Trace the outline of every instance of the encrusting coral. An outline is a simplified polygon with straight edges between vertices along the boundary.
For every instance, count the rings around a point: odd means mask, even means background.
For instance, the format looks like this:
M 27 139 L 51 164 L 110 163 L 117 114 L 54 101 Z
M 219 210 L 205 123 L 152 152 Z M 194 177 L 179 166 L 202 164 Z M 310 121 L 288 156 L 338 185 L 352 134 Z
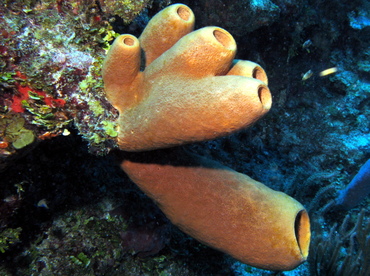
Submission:
M 103 78 L 108 99 L 120 113 L 118 121 L 119 128 L 118 143 L 121 150 L 140 151 L 173 146 L 191 142 L 207 140 L 226 135 L 252 124 L 267 112 L 271 105 L 271 96 L 267 84 L 267 78 L 263 69 L 256 64 L 249 62 L 235 62 L 235 66 L 231 69 L 236 51 L 236 44 L 232 36 L 226 31 L 217 27 L 207 27 L 191 32 L 194 20 L 194 16 L 190 9 L 183 5 L 173 5 L 159 13 L 152 19 L 139 39 L 131 35 L 122 35 L 116 39 L 107 56 L 103 68 Z M 141 57 L 141 45 L 145 53 L 146 67 L 144 71 L 140 71 Z
M 300 203 L 283 193 L 274 191 L 245 175 L 236 172 L 213 161 L 187 153 L 180 149 L 155 150 L 223 136 L 247 127 L 263 116 L 271 108 L 271 95 L 267 85 L 267 75 L 259 65 L 249 61 L 234 60 L 237 45 L 229 32 L 217 27 L 207 27 L 191 32 L 195 18 L 189 7 L 176 3 L 158 13 L 150 22 L 139 39 L 131 35 L 122 35 L 116 39 L 108 54 L 103 67 L 103 77 L 107 98 L 120 113 L 118 120 L 119 129 L 118 144 L 121 150 L 121 167 L 142 190 L 155 201 L 170 220 L 187 234 L 212 247 L 229 254 L 240 261 L 261 268 L 275 270 L 291 270 L 307 259 L 310 237 L 310 226 L 308 214 Z M 141 71 L 141 49 L 145 55 L 145 69 Z

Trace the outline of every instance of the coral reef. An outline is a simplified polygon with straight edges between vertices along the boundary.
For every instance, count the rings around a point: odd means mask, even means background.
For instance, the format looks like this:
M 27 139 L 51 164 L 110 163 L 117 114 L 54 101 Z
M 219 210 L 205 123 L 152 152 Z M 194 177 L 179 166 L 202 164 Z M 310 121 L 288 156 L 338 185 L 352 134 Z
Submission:
M 361 210 L 362 211 L 351 220 L 350 215 L 346 216 L 340 225 L 335 224 L 328 232 L 323 231 L 320 219 L 312 224 L 315 229 L 315 243 L 310 256 L 310 268 L 312 275 L 355 275 L 364 276 L 369 275 L 370 254 L 369 250 L 370 242 L 369 238 L 370 230 L 370 223 L 369 219 L 364 219 L 365 211 Z M 354 225 L 350 224 L 354 221 Z
M 78 135 L 72 133 L 68 136 L 60 136 L 37 145 L 33 150 L 33 154 L 26 155 L 18 159 L 16 171 L 7 169 L 6 174 L 1 174 L 2 186 L 0 197 L 7 200 L 0 202 L 0 218 L 2 231 L 6 229 L 7 239 L 5 253 L 0 253 L 0 275 L 65 275 L 66 271 L 72 275 L 156 275 L 163 273 L 178 275 L 212 275 L 221 271 L 231 276 L 230 261 L 221 254 L 201 245 L 173 227 L 153 203 L 141 193 L 136 186 L 128 181 L 112 157 L 96 157 L 89 154 L 88 148 Z M 157 254 L 152 256 L 153 245 L 157 246 L 158 242 L 166 246 Z M 41 200 L 46 201 L 47 206 L 38 204 Z M 14 235 L 16 231 L 20 232 L 18 240 Z M 70 148 L 74 148 L 73 152 L 65 154 Z M 20 179 L 27 179 L 27 183 L 21 183 Z M 58 156 L 58 162 L 54 162 L 54 157 Z M 142 239 L 143 234 L 150 238 Z M 122 241 L 122 237 L 129 238 Z M 1 235 L 0 240 L 5 241 Z
M 135 0 L 137 1 L 131 0 L 116 1 L 114 0 L 100 0 L 98 1 L 102 10 L 106 13 L 113 16 L 117 16 L 123 19 L 123 20 L 126 24 L 129 23 L 134 20 L 136 16 L 154 1 L 150 0 Z
M 8 241 L 0 254 L 0 275 L 44 275 L 50 271 L 44 264 L 52 264 L 53 275 L 63 275 L 64 265 L 75 275 L 222 275 L 316 275 L 330 267 L 337 271 L 361 271 L 369 258 L 366 250 L 359 254 L 360 243 L 355 232 L 366 232 L 364 227 L 351 233 L 361 209 L 365 227 L 369 216 L 369 198 L 365 198 L 359 205 L 348 211 L 333 212 L 327 207 L 350 182 L 369 157 L 370 148 L 369 123 L 369 75 L 368 64 L 370 43 L 368 21 L 368 0 L 325 1 L 318 0 L 302 1 L 220 1 L 208 0 L 183 2 L 193 10 L 197 19 L 195 28 L 212 25 L 227 29 L 234 37 L 238 46 L 236 58 L 255 61 L 266 70 L 274 103 L 266 116 L 249 128 L 224 138 L 185 146 L 187 150 L 210 158 L 298 199 L 308 210 L 313 222 L 312 244 L 308 261 L 290 272 L 263 271 L 240 263 L 225 255 L 200 244 L 171 225 L 151 201 L 133 185 L 108 156 L 101 156 L 113 148 L 118 135 L 115 123 L 118 114 L 105 98 L 100 70 L 110 42 L 121 33 L 130 33 L 139 36 L 149 19 L 171 1 L 153 1 L 128 25 L 124 24 L 135 16 L 120 18 L 102 7 L 103 1 L 4 0 L 0 9 L 0 232 L 5 233 Z M 23 130 L 33 131 L 34 141 L 17 150 L 13 145 Z M 109 227 L 114 241 L 129 236 L 128 248 L 121 248 L 121 244 L 111 242 L 110 237 L 101 235 L 98 221 Z M 109 218 L 110 210 L 122 205 L 121 218 Z M 155 256 L 138 257 L 152 250 L 153 244 L 162 248 Z M 64 105 L 49 106 L 45 98 L 65 101 Z M 334 66 L 337 72 L 321 77 L 319 72 Z M 72 227 L 90 219 L 92 229 Z M 344 269 L 343 263 L 353 255 L 358 259 Z M 94 254 L 102 249 L 107 244 L 107 258 Z M 143 235 L 155 238 L 146 244 L 141 243 Z M 330 243 L 324 253 L 319 245 L 326 240 Z M 23 108 L 25 112 L 13 112 L 11 106 Z M 58 234 L 62 231 L 66 241 L 62 243 Z M 53 240 L 61 247 L 51 250 Z M 259 9 L 247 10 L 254 2 Z M 22 128 L 12 121 L 24 121 Z M 345 220 L 346 229 L 337 228 Z M 350 233 L 349 239 L 339 233 Z M 102 244 L 93 243 L 95 236 Z M 122 227 L 131 233 L 125 236 Z M 79 249 L 71 253 L 72 245 Z M 103 266 L 96 266 L 101 258 Z M 136 239 L 141 244 L 131 244 Z
M 74 3 L 66 1 L 56 4 L 52 1 L 37 2 L 33 1 L 19 3 L 15 1 L 1 7 L 1 37 L 2 41 L 1 52 L 2 61 L 1 70 L 1 84 L 2 94 L 0 98 L 2 109 L 2 116 L 6 120 L 2 123 L 1 132 L 5 134 L 1 136 L 1 141 L 8 144 L 2 147 L 0 154 L 0 167 L 5 165 L 7 158 L 14 156 L 27 145 L 57 136 L 62 134 L 85 103 L 79 100 L 83 93 L 78 97 L 75 93 L 80 92 L 79 83 L 86 78 L 90 67 L 97 63 L 100 57 L 104 52 L 101 48 L 113 37 L 109 36 L 111 29 L 107 22 L 96 16 L 100 14 L 86 13 L 94 8 L 92 3 Z M 22 135 L 7 135 L 7 133 L 14 133 L 11 122 L 20 120 L 24 120 L 22 128 L 29 132 L 21 131 Z M 25 137 L 21 143 L 16 141 L 19 136 Z M 97 34 L 96 39 L 90 40 L 91 34 Z

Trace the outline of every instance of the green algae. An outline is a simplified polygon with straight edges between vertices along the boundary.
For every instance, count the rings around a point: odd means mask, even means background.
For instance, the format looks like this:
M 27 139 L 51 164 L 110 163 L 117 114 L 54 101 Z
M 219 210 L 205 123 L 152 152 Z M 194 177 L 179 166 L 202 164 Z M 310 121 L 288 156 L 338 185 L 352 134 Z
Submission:
M 91 261 L 83 252 L 81 252 L 76 256 L 70 256 L 71 261 L 76 264 L 81 266 L 88 267 L 90 265 Z
M 3 118 L 0 124 L 0 134 L 4 137 L 6 141 L 11 142 L 13 147 L 16 149 L 20 149 L 30 144 L 35 140 L 35 136 L 33 131 L 29 129 L 25 128 L 25 118 L 18 116 Z
M 0 82 L 4 82 L 10 84 L 14 83 L 15 81 L 14 76 L 17 74 L 13 72 L 0 72 Z M 1 54 L 0 56 L 1 58 Z
M 117 133 L 115 126 L 116 128 L 115 123 L 108 121 L 104 121 L 102 122 L 103 126 L 103 130 L 104 129 L 106 134 L 111 137 L 113 137 L 113 138 L 118 136 L 118 131 Z
M 19 242 L 19 237 L 22 230 L 19 226 L 18 228 L 7 228 L 1 232 L 0 233 L 0 253 L 4 253 L 7 249 L 8 250 L 11 245 L 16 243 Z
M 115 16 L 119 16 L 123 20 L 125 24 L 127 24 L 133 21 L 137 15 L 141 13 L 143 9 L 150 5 L 152 2 L 152 0 L 138 0 L 140 1 L 134 0 L 101 0 L 99 1 L 104 11 L 109 14 Z
M 98 116 L 104 114 L 104 109 L 98 100 L 93 100 L 88 102 L 89 107 L 93 112 L 95 116 Z
M 35 138 L 33 133 L 31 130 L 23 129 L 20 131 L 19 132 L 17 138 L 12 143 L 13 147 L 17 149 L 20 149 L 30 144 L 34 141 Z

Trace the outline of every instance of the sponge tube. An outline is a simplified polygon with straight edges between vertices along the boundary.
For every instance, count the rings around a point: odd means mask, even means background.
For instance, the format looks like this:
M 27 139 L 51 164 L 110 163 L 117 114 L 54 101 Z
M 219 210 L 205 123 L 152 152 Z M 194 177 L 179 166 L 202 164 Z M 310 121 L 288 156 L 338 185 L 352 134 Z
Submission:
M 130 158 L 123 161 L 120 166 L 128 175 L 148 196 L 152 198 L 171 221 L 183 231 L 203 243 L 228 254 L 242 262 L 260 268 L 272 270 L 292 270 L 307 259 L 310 237 L 310 224 L 308 214 L 301 204 L 284 193 L 275 191 L 243 174 L 237 172 L 205 158 L 180 152 L 167 152 L 154 153 L 154 155 L 165 156 L 166 160 L 151 159 L 152 154 L 148 152 L 131 156 L 143 158 Z

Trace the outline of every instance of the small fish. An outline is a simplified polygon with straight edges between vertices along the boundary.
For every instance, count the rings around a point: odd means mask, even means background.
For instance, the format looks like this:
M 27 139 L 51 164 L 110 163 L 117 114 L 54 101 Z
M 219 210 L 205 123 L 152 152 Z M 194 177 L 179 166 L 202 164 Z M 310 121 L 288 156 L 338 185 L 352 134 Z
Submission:
M 311 76 L 312 78 L 313 72 L 314 71 L 310 70 L 308 71 L 303 75 L 302 80 L 303 81 L 304 81 L 310 78 Z
M 312 45 L 312 41 L 309 39 L 305 41 L 302 45 L 303 48 L 307 48 L 311 46 Z
M 70 131 L 68 129 L 64 129 L 62 133 L 63 136 L 67 136 L 70 135 Z
M 46 199 L 42 199 L 37 203 L 37 207 L 40 207 L 48 209 L 50 208 L 48 207 Z
M 309 47 L 313 45 L 312 41 L 309 39 L 307 40 L 302 44 L 302 48 L 307 50 L 308 53 L 310 53 Z
M 320 72 L 319 74 L 321 77 L 326 76 L 330 74 L 336 73 L 338 71 L 337 67 L 331 67 L 333 68 L 329 68 Z
M 17 196 L 13 195 L 12 195 L 10 196 L 9 196 L 2 200 L 5 202 L 8 203 L 13 203 L 17 201 L 18 200 Z

